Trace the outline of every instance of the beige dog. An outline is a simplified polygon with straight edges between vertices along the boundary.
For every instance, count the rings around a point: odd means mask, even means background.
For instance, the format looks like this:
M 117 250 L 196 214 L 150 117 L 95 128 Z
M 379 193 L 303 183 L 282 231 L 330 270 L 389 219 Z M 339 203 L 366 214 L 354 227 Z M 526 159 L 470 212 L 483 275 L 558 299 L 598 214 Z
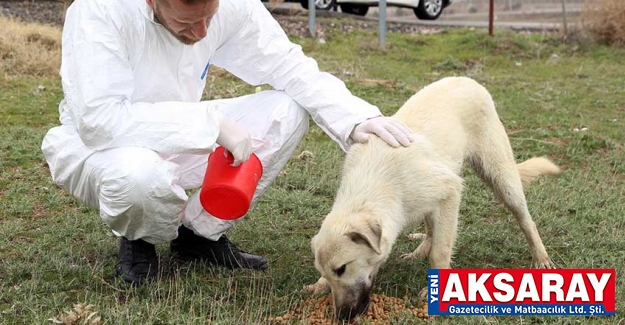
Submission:
M 425 221 L 426 236 L 412 235 L 425 239 L 415 251 L 403 257 L 409 258 L 429 256 L 431 268 L 450 268 L 456 233 L 462 186 L 461 171 L 464 161 L 468 163 L 514 215 L 530 246 L 533 259 L 532 267 L 553 268 L 553 264 L 548 255 L 527 207 L 523 186 L 541 174 L 558 174 L 560 169 L 546 158 L 533 158 L 517 165 L 505 130 L 497 115 L 492 98 L 484 87 L 469 78 L 445 78 L 426 87 L 410 98 L 394 116 L 408 125 L 415 133 L 416 141 L 409 148 L 391 148 L 375 137 L 366 144 L 353 145 L 346 158 L 341 184 L 331 211 L 324 220 L 318 233 L 311 241 L 316 267 L 322 276 L 316 284 L 307 287 L 308 291 L 319 292 L 331 287 L 337 316 L 342 319 L 349 319 L 366 311 L 375 275 L 386 260 L 396 239 L 407 226 Z

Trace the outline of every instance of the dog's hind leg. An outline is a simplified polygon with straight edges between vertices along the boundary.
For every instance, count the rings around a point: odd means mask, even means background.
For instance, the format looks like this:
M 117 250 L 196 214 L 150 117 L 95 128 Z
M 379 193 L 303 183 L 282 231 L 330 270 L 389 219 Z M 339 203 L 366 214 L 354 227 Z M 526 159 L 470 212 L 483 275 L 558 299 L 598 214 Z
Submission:
M 430 222 L 431 214 L 428 214 L 424 219 L 425 233 L 413 233 L 408 235 L 408 238 L 412 240 L 417 240 L 421 239 L 422 241 L 418 247 L 412 252 L 408 254 L 403 254 L 401 257 L 404 259 L 412 259 L 417 257 L 424 258 L 428 256 L 431 249 L 432 239 L 431 220 Z
M 489 149 L 481 150 L 479 154 L 472 157 L 470 161 L 476 171 L 484 181 L 488 185 L 492 188 L 498 199 L 503 202 L 515 217 L 530 246 L 533 258 L 532 267 L 537 268 L 555 268 L 554 264 L 549 257 L 540 236 L 536 226 L 528 210 L 526 199 L 524 193 L 520 175 L 513 157 L 511 148 L 502 126 L 503 135 L 499 134 L 492 138 L 500 141 L 491 141 L 485 145 Z
M 461 187 L 450 192 L 449 196 L 441 201 L 438 211 L 432 214 L 430 219 L 431 223 L 431 247 L 429 256 L 431 268 L 451 268 L 451 261 L 457 233 L 458 217 L 460 204 L 461 192 Z

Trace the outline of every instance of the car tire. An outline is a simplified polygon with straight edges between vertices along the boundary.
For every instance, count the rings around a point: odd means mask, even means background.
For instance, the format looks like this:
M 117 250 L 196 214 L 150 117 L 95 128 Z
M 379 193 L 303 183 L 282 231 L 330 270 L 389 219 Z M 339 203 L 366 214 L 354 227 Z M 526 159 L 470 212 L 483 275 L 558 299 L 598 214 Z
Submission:
M 315 0 L 315 5 L 316 9 L 321 10 L 329 10 L 333 7 L 335 0 Z M 307 10 L 308 8 L 308 0 L 300 0 L 300 3 L 303 8 Z
M 414 8 L 414 12 L 416 16 L 420 19 L 425 20 L 436 20 L 441 14 L 443 10 L 444 6 L 444 0 L 421 0 L 417 8 Z
M 345 13 L 357 15 L 361 16 L 365 16 L 368 12 L 369 6 L 365 5 L 345 4 L 340 4 L 341 11 Z

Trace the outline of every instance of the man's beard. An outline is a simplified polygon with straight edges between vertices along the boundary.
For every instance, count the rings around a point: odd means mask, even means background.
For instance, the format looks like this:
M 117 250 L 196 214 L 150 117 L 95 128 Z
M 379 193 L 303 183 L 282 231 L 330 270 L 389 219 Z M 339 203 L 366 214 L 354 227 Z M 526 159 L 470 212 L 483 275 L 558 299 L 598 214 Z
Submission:
M 164 18 L 162 18 L 162 15 L 159 9 L 159 7 L 155 6 L 154 9 L 154 17 L 156 21 L 160 24 L 168 31 L 178 40 L 184 44 L 188 45 L 192 45 L 199 41 L 200 40 L 194 39 L 192 39 L 182 35 L 180 35 L 174 32 L 166 22 Z

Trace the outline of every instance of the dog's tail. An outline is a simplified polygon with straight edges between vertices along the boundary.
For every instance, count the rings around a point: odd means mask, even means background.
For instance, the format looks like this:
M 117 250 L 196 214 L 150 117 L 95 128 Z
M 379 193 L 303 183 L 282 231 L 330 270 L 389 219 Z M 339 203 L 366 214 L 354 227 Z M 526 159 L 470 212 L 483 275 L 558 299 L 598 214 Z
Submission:
M 543 157 L 533 157 L 521 163 L 517 164 L 517 166 L 521 179 L 524 188 L 526 188 L 533 180 L 539 176 L 544 175 L 556 175 L 560 173 L 560 168 L 548 159 Z

